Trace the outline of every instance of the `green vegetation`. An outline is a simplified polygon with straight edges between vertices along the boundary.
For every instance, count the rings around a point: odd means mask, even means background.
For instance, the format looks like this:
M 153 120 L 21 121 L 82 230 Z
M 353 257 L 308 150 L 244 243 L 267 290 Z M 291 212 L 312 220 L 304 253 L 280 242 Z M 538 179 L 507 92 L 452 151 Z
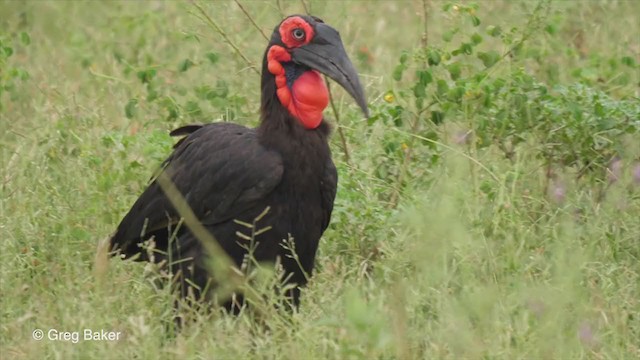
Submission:
M 258 121 L 259 70 L 266 41 L 251 19 L 268 35 L 284 14 L 304 12 L 303 2 L 241 1 L 251 20 L 234 1 L 200 4 L 224 36 L 189 2 L 0 1 L 0 138 L 2 169 L 0 180 L 0 358 L 5 359 L 168 358 L 403 359 L 640 358 L 640 20 L 640 1 L 485 1 L 470 3 L 387 1 L 304 1 L 310 11 L 338 29 L 367 89 L 372 118 L 363 120 L 355 104 L 338 86 L 332 86 L 339 122 L 330 107 L 325 113 L 336 129 L 331 144 L 341 178 L 332 222 L 321 243 L 315 276 L 304 293 L 300 312 L 288 317 L 266 306 L 259 322 L 249 312 L 237 318 L 215 313 L 176 335 L 171 329 L 173 299 L 168 291 L 153 288 L 154 272 L 148 266 L 113 260 L 106 264 L 96 252 L 98 242 L 108 237 L 174 144 L 167 131 L 190 122 L 232 121 L 251 126 Z M 109 329 L 123 333 L 121 341 L 62 341 L 32 340 L 33 329 L 72 331 Z M 260 272 L 268 302 L 271 275 L 264 267 Z M 241 51 L 236 54 L 225 38 Z

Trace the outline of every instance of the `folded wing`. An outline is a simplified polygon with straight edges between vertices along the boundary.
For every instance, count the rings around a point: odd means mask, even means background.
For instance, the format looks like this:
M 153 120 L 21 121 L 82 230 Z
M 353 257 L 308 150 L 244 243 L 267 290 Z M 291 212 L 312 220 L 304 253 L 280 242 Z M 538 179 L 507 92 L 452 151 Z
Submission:
M 198 219 L 204 224 L 211 225 L 233 219 L 238 215 L 256 205 L 280 183 L 283 171 L 282 157 L 276 152 L 266 149 L 258 142 L 255 130 L 231 123 L 215 123 L 206 125 L 190 125 L 174 130 L 171 135 L 188 135 L 176 144 L 174 151 L 164 163 L 161 172 L 165 172 L 185 199 Z M 141 251 L 140 243 L 153 236 L 158 250 L 166 251 L 170 229 L 180 221 L 180 216 L 167 197 L 157 181 L 152 181 L 148 187 L 141 195 L 121 222 L 111 240 L 111 250 L 120 250 L 127 258 L 140 253 L 138 260 L 148 260 L 145 251 Z

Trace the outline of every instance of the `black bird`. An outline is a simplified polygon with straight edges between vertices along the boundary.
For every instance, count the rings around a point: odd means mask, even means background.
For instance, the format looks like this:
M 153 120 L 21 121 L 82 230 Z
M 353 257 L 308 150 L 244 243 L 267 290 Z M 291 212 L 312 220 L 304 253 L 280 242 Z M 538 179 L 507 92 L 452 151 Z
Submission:
M 205 125 L 189 125 L 173 131 L 171 135 L 188 135 L 176 143 L 173 152 L 164 163 L 161 171 L 173 182 L 199 221 L 212 235 L 239 269 L 247 254 L 247 238 L 237 233 L 247 233 L 246 223 L 251 223 L 268 209 L 256 227 L 267 230 L 254 237 L 253 257 L 258 261 L 279 262 L 284 270 L 284 283 L 291 285 L 286 295 L 289 304 L 298 307 L 301 286 L 305 285 L 312 272 L 319 240 L 329 223 L 337 188 L 337 175 L 328 143 L 331 127 L 324 121 L 323 112 L 329 101 L 327 89 L 320 73 L 325 74 L 343 87 L 355 100 L 367 117 L 368 113 L 366 101 L 357 73 L 347 55 L 338 32 L 315 16 L 292 15 L 286 18 L 275 28 L 263 59 L 261 86 L 261 121 L 257 129 L 230 123 L 213 123 Z M 168 262 L 172 273 L 176 274 L 181 296 L 210 300 L 210 276 L 207 265 L 208 254 L 202 243 L 187 226 L 178 227 L 181 217 L 156 179 L 152 181 L 122 220 L 110 242 L 111 253 L 141 261 Z M 222 305 L 236 313 L 244 301 L 239 294 L 238 301 L 228 300 Z M 153 238 L 155 252 L 151 257 L 141 244 Z M 283 246 L 283 242 L 292 239 L 296 255 L 291 253 L 291 246 Z

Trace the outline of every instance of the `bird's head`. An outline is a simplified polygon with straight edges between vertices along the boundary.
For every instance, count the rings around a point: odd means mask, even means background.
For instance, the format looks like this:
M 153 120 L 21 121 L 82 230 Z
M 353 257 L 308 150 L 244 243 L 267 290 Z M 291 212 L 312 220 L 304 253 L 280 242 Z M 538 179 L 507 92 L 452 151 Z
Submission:
M 347 55 L 338 32 L 316 17 L 299 15 L 293 15 L 286 18 L 275 28 L 265 54 L 263 65 L 263 106 L 265 106 L 265 97 L 273 97 L 274 89 L 278 102 L 307 129 L 315 129 L 321 124 L 323 117 L 322 113 L 329 101 L 328 91 L 320 73 L 336 81 L 353 97 L 366 116 L 368 112 L 365 96 L 356 71 Z

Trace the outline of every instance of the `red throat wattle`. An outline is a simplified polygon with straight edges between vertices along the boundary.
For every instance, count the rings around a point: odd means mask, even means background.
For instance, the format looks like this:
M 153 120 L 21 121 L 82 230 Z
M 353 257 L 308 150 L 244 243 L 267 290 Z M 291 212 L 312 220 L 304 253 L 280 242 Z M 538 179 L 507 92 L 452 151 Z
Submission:
M 313 70 L 306 71 L 295 80 L 290 88 L 287 84 L 285 70 L 281 63 L 291 61 L 291 55 L 283 47 L 275 45 L 270 48 L 267 55 L 268 67 L 269 72 L 274 75 L 277 89 L 277 96 L 282 105 L 308 129 L 314 129 L 318 127 L 322 121 L 323 117 L 323 112 L 329 102 L 329 96 L 327 88 L 321 76 L 317 71 Z

